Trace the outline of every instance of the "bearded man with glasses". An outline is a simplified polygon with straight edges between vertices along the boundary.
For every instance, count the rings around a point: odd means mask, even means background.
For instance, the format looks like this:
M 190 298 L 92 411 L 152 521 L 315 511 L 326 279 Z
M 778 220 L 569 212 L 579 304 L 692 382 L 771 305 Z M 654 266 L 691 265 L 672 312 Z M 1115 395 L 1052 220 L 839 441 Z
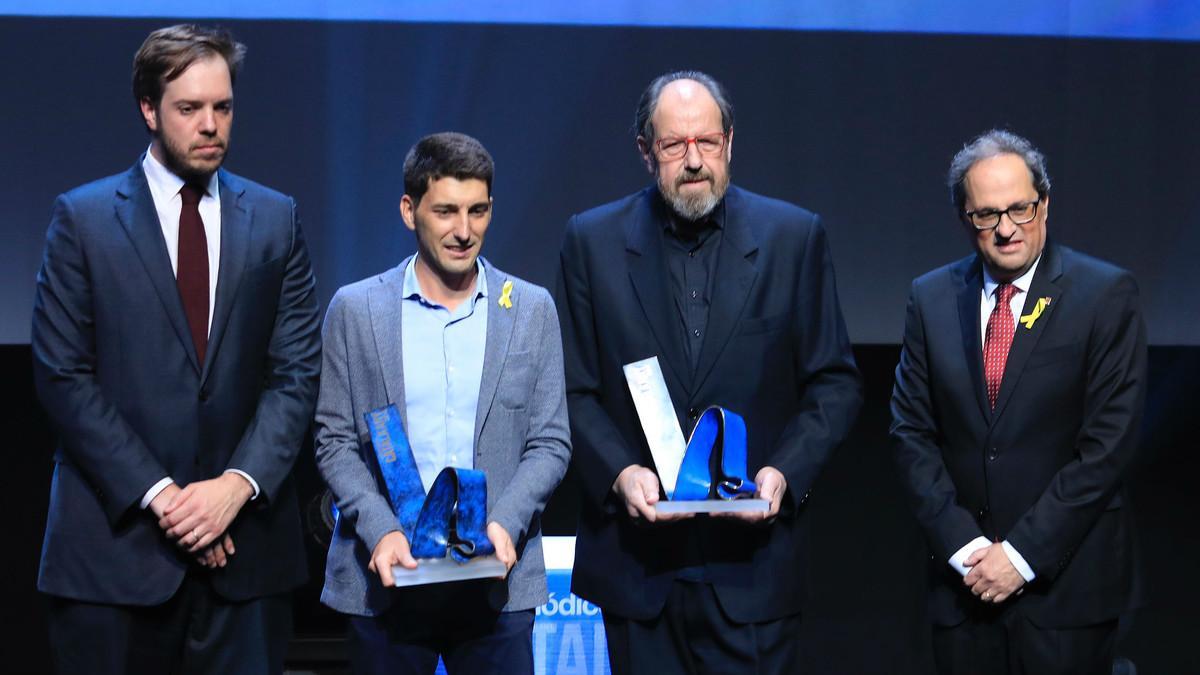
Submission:
M 861 386 L 838 302 L 829 248 L 818 216 L 796 206 L 730 186 L 734 110 L 723 87 L 704 72 L 681 71 L 655 78 L 643 93 L 634 118 L 638 151 L 657 185 L 575 216 L 568 223 L 556 296 L 563 333 L 569 419 L 576 450 L 572 461 L 584 493 L 572 581 L 574 592 L 602 608 L 613 673 L 793 672 L 800 666 L 799 633 L 807 566 L 808 494 L 822 466 L 849 431 L 861 403 Z M 720 405 L 744 418 L 747 429 L 747 474 L 769 510 L 724 516 L 663 514 L 655 506 L 667 496 L 659 477 L 672 468 L 655 466 L 622 366 L 657 356 L 673 415 L 686 437 L 709 405 Z
M 939 673 L 1006 674 L 1111 673 L 1118 615 L 1136 604 L 1134 550 L 1123 480 L 1136 451 L 1146 383 L 1146 340 L 1136 283 L 1128 272 L 1046 240 L 1050 185 L 1042 155 L 1026 138 L 993 129 L 970 142 L 953 158 L 949 178 L 952 200 L 977 253 L 914 280 L 908 306 L 904 342 L 892 400 L 891 438 L 895 457 L 932 552 L 930 599 L 934 653 Z

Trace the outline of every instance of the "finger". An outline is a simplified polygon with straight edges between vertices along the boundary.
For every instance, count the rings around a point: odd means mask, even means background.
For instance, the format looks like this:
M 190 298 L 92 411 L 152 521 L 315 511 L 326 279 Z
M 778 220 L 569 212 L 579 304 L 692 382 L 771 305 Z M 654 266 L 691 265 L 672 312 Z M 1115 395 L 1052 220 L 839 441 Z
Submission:
M 190 500 L 191 496 L 195 493 L 195 489 L 193 485 L 189 485 L 178 492 L 169 500 L 164 510 L 164 515 L 168 515 L 177 509 L 182 507 Z
M 208 548 L 211 558 L 217 566 L 222 568 L 226 566 L 227 562 L 225 552 L 219 543 L 216 543 Z
M 413 557 L 409 548 L 406 546 L 398 551 L 394 557 L 398 562 L 399 564 L 407 569 L 415 569 L 419 566 L 417 560 Z
M 653 523 L 658 520 L 658 514 L 656 509 L 652 506 L 643 501 L 639 503 L 635 503 L 635 508 L 637 508 L 638 514 L 648 522 Z
M 227 555 L 230 556 L 234 555 L 236 551 L 233 540 L 229 534 L 225 534 L 223 538 L 223 547 Z
M 982 548 L 974 551 L 970 554 L 964 562 L 964 566 L 974 566 L 984 558 L 988 548 Z
M 193 552 L 207 548 L 216 541 L 217 535 L 210 533 L 205 533 L 201 534 L 197 533 L 197 538 L 190 550 Z
M 386 587 L 391 587 L 395 585 L 394 578 L 392 572 L 392 559 L 388 557 L 380 560 L 376 567 L 382 583 Z

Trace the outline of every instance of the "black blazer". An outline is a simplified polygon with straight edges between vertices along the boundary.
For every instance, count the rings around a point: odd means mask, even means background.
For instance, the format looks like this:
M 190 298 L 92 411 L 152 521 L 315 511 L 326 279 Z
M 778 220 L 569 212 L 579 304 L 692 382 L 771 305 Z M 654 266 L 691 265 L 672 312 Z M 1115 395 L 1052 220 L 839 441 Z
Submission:
M 37 285 L 32 331 L 35 383 L 39 397 L 59 434 L 38 588 L 50 594 L 92 602 L 139 605 L 161 604 L 176 591 L 190 562 L 162 533 L 151 513 L 138 507 L 145 491 L 167 474 L 182 486 L 237 467 L 253 477 L 262 490 L 258 498 L 247 503 L 229 529 L 237 550 L 227 567 L 210 573 L 214 590 L 231 601 L 288 590 L 305 580 L 306 567 L 294 486 L 288 476 L 312 417 L 320 364 L 319 319 L 312 272 L 292 199 L 222 170 L 219 175 L 222 220 L 219 276 L 206 361 L 198 363 L 153 202 L 139 160 L 131 170 L 61 194 L 55 205 Z
M 696 538 L 722 607 L 736 621 L 764 621 L 799 612 L 804 596 L 807 550 L 805 498 L 834 447 L 846 437 L 861 403 L 861 387 L 837 298 L 832 265 L 823 230 L 816 216 L 795 206 L 730 187 L 705 339 L 694 379 L 683 352 L 679 323 L 669 292 L 661 239 L 667 211 L 654 187 L 571 218 L 567 226 L 557 293 L 564 344 L 569 414 L 574 445 L 573 466 L 583 485 L 584 504 L 578 531 L 573 591 L 620 616 L 643 619 L 658 615 L 692 536 Z M 632 523 L 610 488 L 619 472 L 631 463 L 654 467 L 622 370 L 623 364 L 658 355 L 680 425 L 687 435 L 704 407 L 718 403 L 744 416 L 749 431 L 749 477 L 767 464 L 781 470 L 788 483 L 782 513 L 774 524 L 761 526 L 697 517 L 697 522 L 645 527 Z
M 1008 601 L 1042 627 L 1080 626 L 1112 619 L 1134 602 L 1134 555 L 1128 512 L 1123 506 L 1122 479 L 1136 448 L 1146 384 L 1146 341 L 1135 280 L 1123 270 L 1052 243 L 1046 246 L 1025 301 L 1022 317 L 1030 314 L 1041 297 L 1051 302 L 1031 326 L 1019 321 L 994 412 L 989 409 L 983 379 L 980 308 L 982 266 L 975 255 L 924 275 L 913 283 L 892 403 L 891 438 L 895 456 L 931 548 L 931 609 L 934 622 L 951 626 L 963 620 L 965 610 L 979 605 L 946 560 L 976 536 L 1009 541 L 1037 574 L 1023 594 Z

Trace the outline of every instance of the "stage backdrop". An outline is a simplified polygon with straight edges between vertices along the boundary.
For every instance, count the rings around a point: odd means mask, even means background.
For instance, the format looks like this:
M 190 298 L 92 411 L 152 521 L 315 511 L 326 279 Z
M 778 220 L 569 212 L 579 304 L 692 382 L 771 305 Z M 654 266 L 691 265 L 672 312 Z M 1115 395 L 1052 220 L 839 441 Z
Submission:
M 932 3 L 883 3 L 878 10 L 829 9 L 842 3 L 747 3 L 742 12 L 688 12 L 676 2 L 643 11 L 639 3 L 590 3 L 565 11 L 543 2 L 510 13 L 476 10 L 476 3 L 287 3 L 291 12 L 271 14 L 272 2 L 215 3 L 224 14 L 381 20 L 222 19 L 250 48 L 239 86 L 229 168 L 294 195 L 299 201 L 324 301 L 341 285 L 393 266 L 415 247 L 398 214 L 403 153 L 422 134 L 453 128 L 479 137 L 496 158 L 495 217 L 484 251 L 495 263 L 545 286 L 553 283 L 563 225 L 571 214 L 636 190 L 650 180 L 636 154 L 631 127 L 635 101 L 650 78 L 668 69 L 699 68 L 728 84 L 736 107 L 733 180 L 749 189 L 805 205 L 821 214 L 829 233 L 850 334 L 856 343 L 898 343 L 910 280 L 969 251 L 969 244 L 950 207 L 943 178 L 951 155 L 971 136 L 993 126 L 1008 127 L 1033 139 L 1047 154 L 1053 181 L 1050 236 L 1132 269 L 1141 281 L 1152 344 L 1200 345 L 1200 322 L 1178 302 L 1200 292 L 1190 263 L 1200 249 L 1200 137 L 1193 126 L 1200 106 L 1200 4 L 1058 2 L 979 3 L 978 9 L 936 13 Z M 149 143 L 128 88 L 131 57 L 149 30 L 180 18 L 77 18 L 12 16 L 0 19 L 0 55 L 7 101 L 0 110 L 7 150 L 0 156 L 3 269 L 0 286 L 0 343 L 27 343 L 33 287 L 52 200 L 61 190 L 129 167 Z M 0 12 L 128 13 L 169 12 L 170 3 L 50 2 L 0 4 Z M 413 16 L 473 23 L 401 23 L 410 10 Z M 711 25 L 779 26 L 787 29 L 715 28 Z M 537 18 L 557 24 L 489 23 Z

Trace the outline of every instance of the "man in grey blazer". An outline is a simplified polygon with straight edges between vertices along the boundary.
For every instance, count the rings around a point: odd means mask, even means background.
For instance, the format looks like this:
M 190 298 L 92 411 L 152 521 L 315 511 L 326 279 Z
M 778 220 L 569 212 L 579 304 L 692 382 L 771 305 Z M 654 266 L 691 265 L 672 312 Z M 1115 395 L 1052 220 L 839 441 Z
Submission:
M 318 467 L 333 493 L 339 514 L 329 552 L 322 602 L 350 616 L 351 661 L 357 673 L 433 672 L 440 654 L 450 672 L 533 672 L 531 640 L 534 608 L 548 600 L 540 537 L 540 512 L 567 469 L 570 453 L 560 334 L 555 308 L 547 291 L 496 269 L 478 255 L 491 218 L 493 161 L 479 141 L 461 134 L 442 133 L 424 137 L 409 151 L 404 164 L 405 193 L 399 207 L 406 226 L 417 234 L 418 253 L 391 270 L 340 289 L 331 302 L 324 326 L 323 375 L 316 413 L 316 455 Z M 362 414 L 395 403 L 426 492 L 442 467 L 481 469 L 487 476 L 487 536 L 510 571 L 506 581 L 459 582 L 393 589 L 392 565 L 416 568 L 405 533 L 389 501 Z

